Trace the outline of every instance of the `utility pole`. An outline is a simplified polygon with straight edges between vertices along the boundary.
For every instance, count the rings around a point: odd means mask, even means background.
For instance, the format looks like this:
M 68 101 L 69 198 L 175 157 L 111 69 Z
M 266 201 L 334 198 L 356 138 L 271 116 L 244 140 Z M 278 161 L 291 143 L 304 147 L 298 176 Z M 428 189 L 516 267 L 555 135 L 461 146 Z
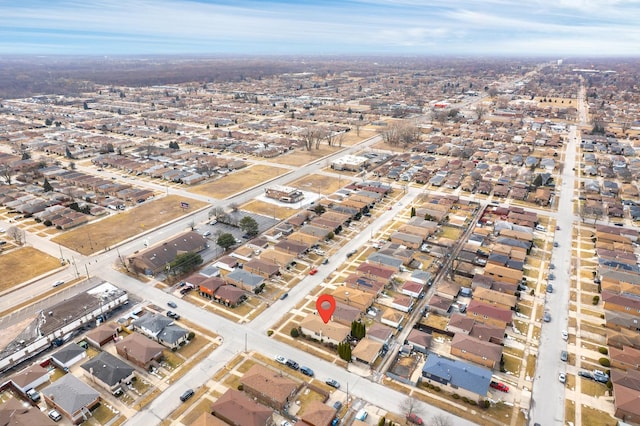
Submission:
M 85 267 L 87 278 L 88 280 L 90 277 L 88 270 L 88 267 L 86 263 L 85 262 Z

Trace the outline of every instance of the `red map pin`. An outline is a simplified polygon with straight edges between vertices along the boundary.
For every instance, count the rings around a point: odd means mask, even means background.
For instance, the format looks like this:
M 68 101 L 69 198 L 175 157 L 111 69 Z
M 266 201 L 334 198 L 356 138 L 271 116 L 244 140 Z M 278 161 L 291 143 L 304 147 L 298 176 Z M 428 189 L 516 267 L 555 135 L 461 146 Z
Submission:
M 326 325 L 330 319 L 335 310 L 336 306 L 336 302 L 333 296 L 326 294 L 324 294 L 317 298 L 316 307 L 319 314 L 321 318 Z

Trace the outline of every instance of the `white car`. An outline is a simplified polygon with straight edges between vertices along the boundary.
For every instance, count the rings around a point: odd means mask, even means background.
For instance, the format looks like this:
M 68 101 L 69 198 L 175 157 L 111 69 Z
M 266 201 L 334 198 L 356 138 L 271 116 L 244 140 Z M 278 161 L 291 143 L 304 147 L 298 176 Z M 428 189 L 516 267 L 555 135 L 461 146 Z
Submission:
M 566 383 L 566 374 L 564 373 L 559 373 L 559 374 L 558 378 L 561 383 Z
M 275 358 L 276 361 L 281 364 L 286 365 L 288 359 L 280 355 L 277 355 Z
M 567 339 L 568 341 L 568 332 L 566 330 L 562 330 L 561 333 L 562 339 L 566 341 Z

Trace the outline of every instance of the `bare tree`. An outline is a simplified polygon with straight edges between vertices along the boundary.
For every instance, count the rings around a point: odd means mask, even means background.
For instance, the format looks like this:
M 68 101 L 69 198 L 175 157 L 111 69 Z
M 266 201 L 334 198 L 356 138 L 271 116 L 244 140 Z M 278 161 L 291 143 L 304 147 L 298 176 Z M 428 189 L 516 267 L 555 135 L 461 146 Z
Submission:
M 17 244 L 21 246 L 25 244 L 26 240 L 26 235 L 25 231 L 22 230 L 16 226 L 13 226 L 8 229 L 7 233 L 16 243 Z
M 8 164 L 3 164 L 0 168 L 0 176 L 4 179 L 7 184 L 7 185 L 11 185 L 12 181 L 13 171 L 10 165 Z
M 410 416 L 408 415 L 414 414 L 418 415 L 421 413 L 419 408 L 418 405 L 418 401 L 415 397 L 411 396 L 408 396 L 401 404 L 401 409 L 405 416 Z
M 228 206 L 231 208 L 232 212 L 237 212 L 239 209 L 239 205 L 236 203 L 232 203 Z
M 189 222 L 189 226 L 192 232 L 193 231 L 196 229 L 196 224 L 194 220 L 193 220 Z
M 484 116 L 487 112 L 486 108 L 482 105 L 477 105 L 475 109 L 476 116 L 479 121 L 481 121 Z
M 314 146 L 318 149 L 321 141 L 322 141 L 324 133 L 322 129 L 314 128 L 309 127 L 303 130 L 300 134 L 303 141 L 307 150 L 310 151 Z
M 435 426 L 453 426 L 453 424 L 450 418 L 442 414 L 438 414 L 431 417 L 431 424 Z

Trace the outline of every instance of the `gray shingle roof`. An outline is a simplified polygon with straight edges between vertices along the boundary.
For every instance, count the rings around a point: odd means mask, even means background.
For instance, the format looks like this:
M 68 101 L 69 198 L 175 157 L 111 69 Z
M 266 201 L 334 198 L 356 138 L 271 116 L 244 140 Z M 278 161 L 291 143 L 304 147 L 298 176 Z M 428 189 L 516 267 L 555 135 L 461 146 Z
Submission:
M 447 358 L 433 354 L 429 354 L 422 371 L 423 377 L 432 378 L 439 381 L 443 381 L 452 385 L 475 393 L 482 396 L 486 395 L 488 390 L 492 375 L 491 370 L 484 368 L 465 362 Z
M 64 347 L 58 351 L 53 354 L 51 357 L 63 364 L 65 364 L 85 351 L 85 349 L 74 343 Z
M 71 374 L 67 374 L 42 390 L 43 394 L 54 401 L 58 406 L 66 412 L 71 414 L 75 413 L 81 409 L 94 401 L 99 397 L 99 393 L 76 377 Z
M 134 368 L 125 362 L 107 352 L 101 352 L 100 354 L 81 365 L 81 367 L 104 383 L 110 386 L 114 386 L 122 380 L 130 376 L 134 370 Z

